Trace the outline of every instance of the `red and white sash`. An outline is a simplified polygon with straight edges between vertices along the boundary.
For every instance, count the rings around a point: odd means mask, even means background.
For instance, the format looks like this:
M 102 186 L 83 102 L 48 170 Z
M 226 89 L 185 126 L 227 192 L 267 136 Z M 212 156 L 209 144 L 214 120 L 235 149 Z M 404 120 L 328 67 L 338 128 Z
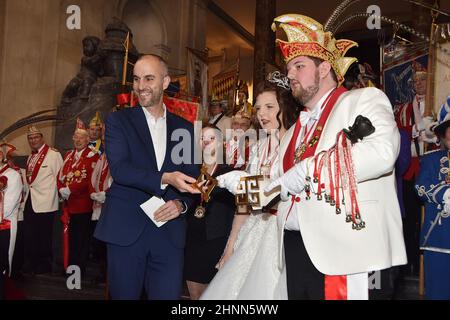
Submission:
M 9 230 L 11 226 L 10 221 L 5 219 L 4 218 L 4 192 L 2 189 L 0 192 L 0 230 Z M 10 168 L 8 164 L 6 164 L 0 171 L 0 177 L 4 185 L 7 186 L 7 177 L 3 176 L 2 176 L 5 171 Z
M 101 157 L 99 159 L 93 171 L 91 179 L 92 186 L 94 187 L 95 191 L 95 192 L 99 192 L 106 191 L 109 189 L 109 182 L 110 175 L 109 166 L 106 158 L 106 154 L 104 152 Z
M 37 176 L 37 175 L 42 164 L 47 154 L 49 149 L 50 149 L 48 145 L 44 145 L 43 149 L 37 154 L 35 155 L 31 155 L 28 160 L 27 163 L 26 178 L 29 185 L 31 185 Z

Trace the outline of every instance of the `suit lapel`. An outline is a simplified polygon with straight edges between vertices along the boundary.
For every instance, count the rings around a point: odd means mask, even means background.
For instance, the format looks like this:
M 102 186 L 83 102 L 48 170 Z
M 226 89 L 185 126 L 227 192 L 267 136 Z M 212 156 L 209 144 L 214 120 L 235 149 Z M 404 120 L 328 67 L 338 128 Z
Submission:
M 175 119 L 173 118 L 171 113 L 166 109 L 166 150 L 165 155 L 161 169 L 161 171 L 165 171 L 170 159 L 171 155 L 172 146 L 173 142 L 171 140 L 171 135 L 173 131 L 174 131 L 176 127 L 174 122 Z
M 138 135 L 141 139 L 142 142 L 145 146 L 145 148 L 150 156 L 151 163 L 156 169 L 157 167 L 156 157 L 152 139 L 144 111 L 143 112 L 142 107 L 138 106 L 136 112 L 132 113 L 133 117 L 132 121 L 134 126 L 137 131 Z

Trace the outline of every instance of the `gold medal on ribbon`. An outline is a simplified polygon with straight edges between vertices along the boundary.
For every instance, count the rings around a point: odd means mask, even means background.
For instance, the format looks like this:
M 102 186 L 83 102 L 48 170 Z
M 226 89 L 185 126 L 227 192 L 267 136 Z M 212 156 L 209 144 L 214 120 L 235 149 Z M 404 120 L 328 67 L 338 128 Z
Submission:
M 205 207 L 204 207 L 201 205 L 200 205 L 196 207 L 194 214 L 195 217 L 200 219 L 203 218 L 204 218 L 206 211 Z
M 208 202 L 210 198 L 210 194 L 217 184 L 217 180 L 212 176 L 217 168 L 216 164 L 212 170 L 211 174 L 208 173 L 206 166 L 202 166 L 200 175 L 197 179 L 195 183 L 192 184 L 195 188 L 199 190 L 201 194 L 201 204 L 197 206 L 193 216 L 200 219 L 204 217 L 206 213 L 206 209 L 203 204 Z

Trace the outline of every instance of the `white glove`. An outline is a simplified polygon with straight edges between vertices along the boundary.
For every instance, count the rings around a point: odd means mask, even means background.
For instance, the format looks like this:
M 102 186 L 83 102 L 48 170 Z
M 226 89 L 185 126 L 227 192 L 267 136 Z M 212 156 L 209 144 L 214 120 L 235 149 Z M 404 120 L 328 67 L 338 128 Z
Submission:
M 234 195 L 236 194 L 236 191 L 238 187 L 240 180 L 241 177 L 249 176 L 248 172 L 243 171 L 235 170 L 219 176 L 216 178 L 218 182 L 218 186 L 222 188 L 225 188 Z
M 69 188 L 68 187 L 64 187 L 60 189 L 59 188 L 59 192 L 61 196 L 64 200 L 68 200 L 68 199 L 70 196 L 71 192 Z
M 448 189 L 444 192 L 443 197 L 443 203 L 446 204 L 450 204 L 450 188 L 446 188 Z
M 450 204 L 444 204 L 444 211 L 446 214 L 450 214 Z
M 101 191 L 103 192 L 93 193 L 91 193 L 90 197 L 91 199 L 100 203 L 103 204 L 105 201 L 106 195 L 105 197 L 105 192 Z
M 424 128 L 424 132 L 423 141 L 430 143 L 436 143 L 438 140 L 433 130 L 436 125 L 438 125 L 438 122 L 433 121 L 433 118 L 430 116 L 426 116 L 428 117 L 423 118 Z
M 420 133 L 418 129 L 416 124 L 412 126 L 412 137 L 413 139 L 419 137 Z
M 267 193 L 273 189 L 279 186 L 281 189 L 280 193 L 280 197 L 282 201 L 286 201 L 289 199 L 289 195 L 296 195 L 302 192 L 304 188 L 305 183 L 306 171 L 306 161 L 302 161 L 295 165 L 289 170 L 280 177 L 274 180 L 274 181 L 264 188 L 264 192 Z
M 443 208 L 445 212 L 445 213 L 450 214 L 450 188 L 447 188 L 443 195 Z

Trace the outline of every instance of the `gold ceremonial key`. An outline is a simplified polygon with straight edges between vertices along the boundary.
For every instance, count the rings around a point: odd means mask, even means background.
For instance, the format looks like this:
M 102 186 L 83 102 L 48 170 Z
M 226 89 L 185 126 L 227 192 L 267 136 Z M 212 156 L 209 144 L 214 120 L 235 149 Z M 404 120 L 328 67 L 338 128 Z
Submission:
M 241 205 L 260 206 L 260 198 L 259 194 L 260 190 L 260 185 L 259 181 L 264 179 L 264 175 L 257 175 L 251 176 L 241 177 L 240 182 L 238 186 L 235 198 L 236 200 L 236 205 Z
M 201 192 L 201 196 L 203 201 L 208 202 L 210 197 L 210 195 L 213 190 L 218 183 L 216 179 L 209 174 L 206 167 L 202 166 L 200 175 L 199 176 L 196 181 L 197 182 L 192 183 L 192 186 L 197 189 Z
M 238 206 L 243 206 L 248 205 L 248 197 L 247 190 L 246 181 L 245 177 L 241 177 L 236 191 L 235 198 L 235 204 Z

